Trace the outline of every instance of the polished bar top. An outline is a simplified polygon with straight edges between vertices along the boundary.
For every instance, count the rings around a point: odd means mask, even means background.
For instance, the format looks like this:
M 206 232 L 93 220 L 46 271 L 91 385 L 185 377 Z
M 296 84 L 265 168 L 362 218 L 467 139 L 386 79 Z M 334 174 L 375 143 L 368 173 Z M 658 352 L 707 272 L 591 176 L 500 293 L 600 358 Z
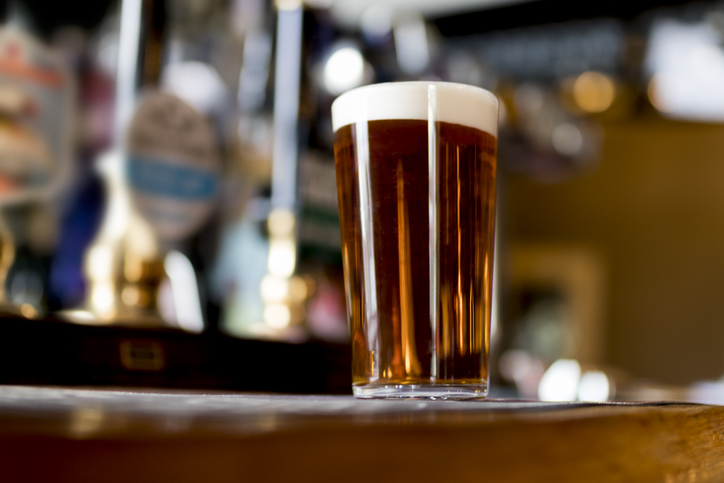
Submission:
M 724 481 L 724 407 L 661 402 L 649 403 L 548 403 L 517 401 L 402 401 L 358 400 L 345 396 L 296 396 L 226 393 L 197 393 L 0 386 L 0 475 L 3 481 L 392 481 L 661 481 L 665 482 Z

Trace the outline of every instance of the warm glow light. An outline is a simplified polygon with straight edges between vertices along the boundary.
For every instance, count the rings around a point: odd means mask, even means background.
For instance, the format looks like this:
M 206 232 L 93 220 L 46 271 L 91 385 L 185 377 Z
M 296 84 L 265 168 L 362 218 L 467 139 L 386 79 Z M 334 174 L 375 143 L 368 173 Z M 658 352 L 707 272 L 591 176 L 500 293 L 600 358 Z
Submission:
M 130 253 L 126 253 L 123 270 L 124 276 L 127 281 L 133 283 L 139 282 L 143 275 L 143 261 L 138 257 L 134 256 Z
M 609 108 L 613 102 L 615 95 L 615 86 L 613 80 L 608 76 L 602 73 L 593 71 L 589 71 L 582 74 L 576 79 L 573 85 L 573 97 L 578 107 L 587 112 L 592 113 L 597 113 L 602 112 Z
M 35 319 L 39 318 L 40 314 L 35 307 L 28 303 L 23 303 L 25 304 L 21 304 L 19 308 L 22 315 L 29 319 Z
M 69 420 L 69 431 L 75 438 L 86 438 L 92 436 L 102 428 L 105 418 L 105 414 L 102 408 L 98 407 L 89 406 L 76 408 L 71 414 Z
M 93 286 L 90 299 L 93 310 L 99 317 L 106 318 L 111 318 L 114 314 L 114 308 L 113 304 L 114 300 L 113 290 L 114 288 L 112 282 L 105 282 L 97 281 Z
M 294 271 L 296 260 L 296 248 L 293 240 L 289 239 L 276 240 L 272 239 L 270 242 L 268 268 L 271 275 L 278 277 L 290 277 Z
M 364 60 L 359 50 L 353 47 L 344 47 L 335 51 L 328 59 L 324 68 L 324 86 L 330 93 L 336 95 L 361 85 L 364 79 Z
M 268 304 L 264 310 L 264 320 L 268 326 L 277 329 L 284 328 L 288 326 L 291 320 L 291 314 L 289 309 L 286 305 L 280 304 Z
M 128 285 L 123 288 L 121 295 L 121 299 L 124 304 L 128 306 L 135 306 L 138 304 L 140 297 L 140 293 L 138 287 L 134 285 Z
M 113 255 L 112 249 L 108 246 L 99 244 L 91 247 L 88 252 L 88 273 L 91 280 L 97 280 L 101 281 L 110 279 L 112 275 Z
M 262 298 L 267 302 L 278 302 L 285 299 L 289 290 L 289 283 L 285 278 L 281 278 L 269 275 L 266 275 L 262 281 L 261 286 L 261 290 Z
M 296 301 L 300 301 L 305 299 L 308 294 L 308 289 L 307 284 L 301 277 L 295 276 L 289 279 L 289 298 Z

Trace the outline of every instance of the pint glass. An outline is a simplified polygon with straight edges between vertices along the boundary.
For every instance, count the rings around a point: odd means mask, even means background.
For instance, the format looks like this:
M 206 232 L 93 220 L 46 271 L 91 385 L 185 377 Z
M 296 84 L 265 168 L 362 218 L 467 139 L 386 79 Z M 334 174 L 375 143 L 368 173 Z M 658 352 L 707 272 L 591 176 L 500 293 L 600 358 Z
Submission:
M 486 397 L 488 388 L 488 358 L 492 285 L 498 101 L 494 95 L 480 88 L 443 82 L 403 82 L 367 86 L 344 93 L 332 105 L 335 159 L 347 306 L 353 350 L 353 395 L 363 398 L 427 398 L 458 399 Z

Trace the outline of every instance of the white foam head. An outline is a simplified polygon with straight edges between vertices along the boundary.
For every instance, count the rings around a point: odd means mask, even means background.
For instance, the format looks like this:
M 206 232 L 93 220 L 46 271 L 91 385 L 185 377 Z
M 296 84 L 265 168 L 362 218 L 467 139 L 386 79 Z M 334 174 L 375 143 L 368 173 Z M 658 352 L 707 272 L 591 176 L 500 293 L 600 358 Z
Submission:
M 349 91 L 336 99 L 332 105 L 332 118 L 334 131 L 348 124 L 365 121 L 396 119 L 427 120 L 432 116 L 437 121 L 473 127 L 497 137 L 498 117 L 498 100 L 494 94 L 481 88 L 461 84 L 442 82 L 417 81 L 413 82 L 388 83 L 369 85 Z M 429 99 L 435 98 L 434 106 L 430 106 Z

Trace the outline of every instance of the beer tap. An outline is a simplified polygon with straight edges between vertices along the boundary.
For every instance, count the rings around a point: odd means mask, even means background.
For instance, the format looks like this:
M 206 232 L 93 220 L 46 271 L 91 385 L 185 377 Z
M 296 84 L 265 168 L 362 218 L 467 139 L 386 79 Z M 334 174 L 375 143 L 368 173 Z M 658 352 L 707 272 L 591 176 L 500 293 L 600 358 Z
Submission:
M 296 234 L 297 226 L 297 185 L 299 140 L 297 133 L 301 79 L 303 9 L 301 1 L 280 0 L 276 2 L 277 12 L 277 33 L 274 96 L 274 139 L 272 167 L 271 211 L 267 221 L 269 240 L 268 274 L 263 280 L 260 289 L 264 304 L 263 321 L 267 333 L 273 337 L 286 338 L 300 338 L 299 326 L 304 320 L 304 303 L 307 294 L 306 283 L 299 277 L 294 275 L 298 247 Z
M 73 322 L 151 327 L 176 326 L 195 332 L 202 331 L 203 324 L 195 275 L 187 258 L 177 250 L 183 240 L 199 228 L 208 217 L 213 208 L 218 186 L 219 162 L 214 136 L 205 118 L 178 97 L 155 89 L 161 76 L 161 52 L 166 18 L 164 2 L 157 0 L 124 0 L 121 9 L 120 49 L 117 74 L 115 148 L 99 159 L 98 167 L 107 184 L 109 199 L 103 225 L 87 253 L 85 265 L 90 288 L 82 309 L 64 312 L 63 316 Z M 165 286 L 171 308 L 163 313 L 161 294 Z M 137 99 L 137 79 L 143 79 L 146 92 Z M 145 24 L 144 44 L 140 45 L 141 31 Z
M 74 89 L 73 79 L 59 55 L 16 27 L 7 26 L 0 29 L 0 314 L 33 318 L 40 317 L 40 290 L 33 299 L 11 300 L 5 290 L 6 280 L 15 257 L 17 241 L 25 238 L 29 229 L 28 220 L 14 215 L 25 214 L 36 206 L 55 199 L 69 181 L 73 158 L 71 154 L 73 117 Z

